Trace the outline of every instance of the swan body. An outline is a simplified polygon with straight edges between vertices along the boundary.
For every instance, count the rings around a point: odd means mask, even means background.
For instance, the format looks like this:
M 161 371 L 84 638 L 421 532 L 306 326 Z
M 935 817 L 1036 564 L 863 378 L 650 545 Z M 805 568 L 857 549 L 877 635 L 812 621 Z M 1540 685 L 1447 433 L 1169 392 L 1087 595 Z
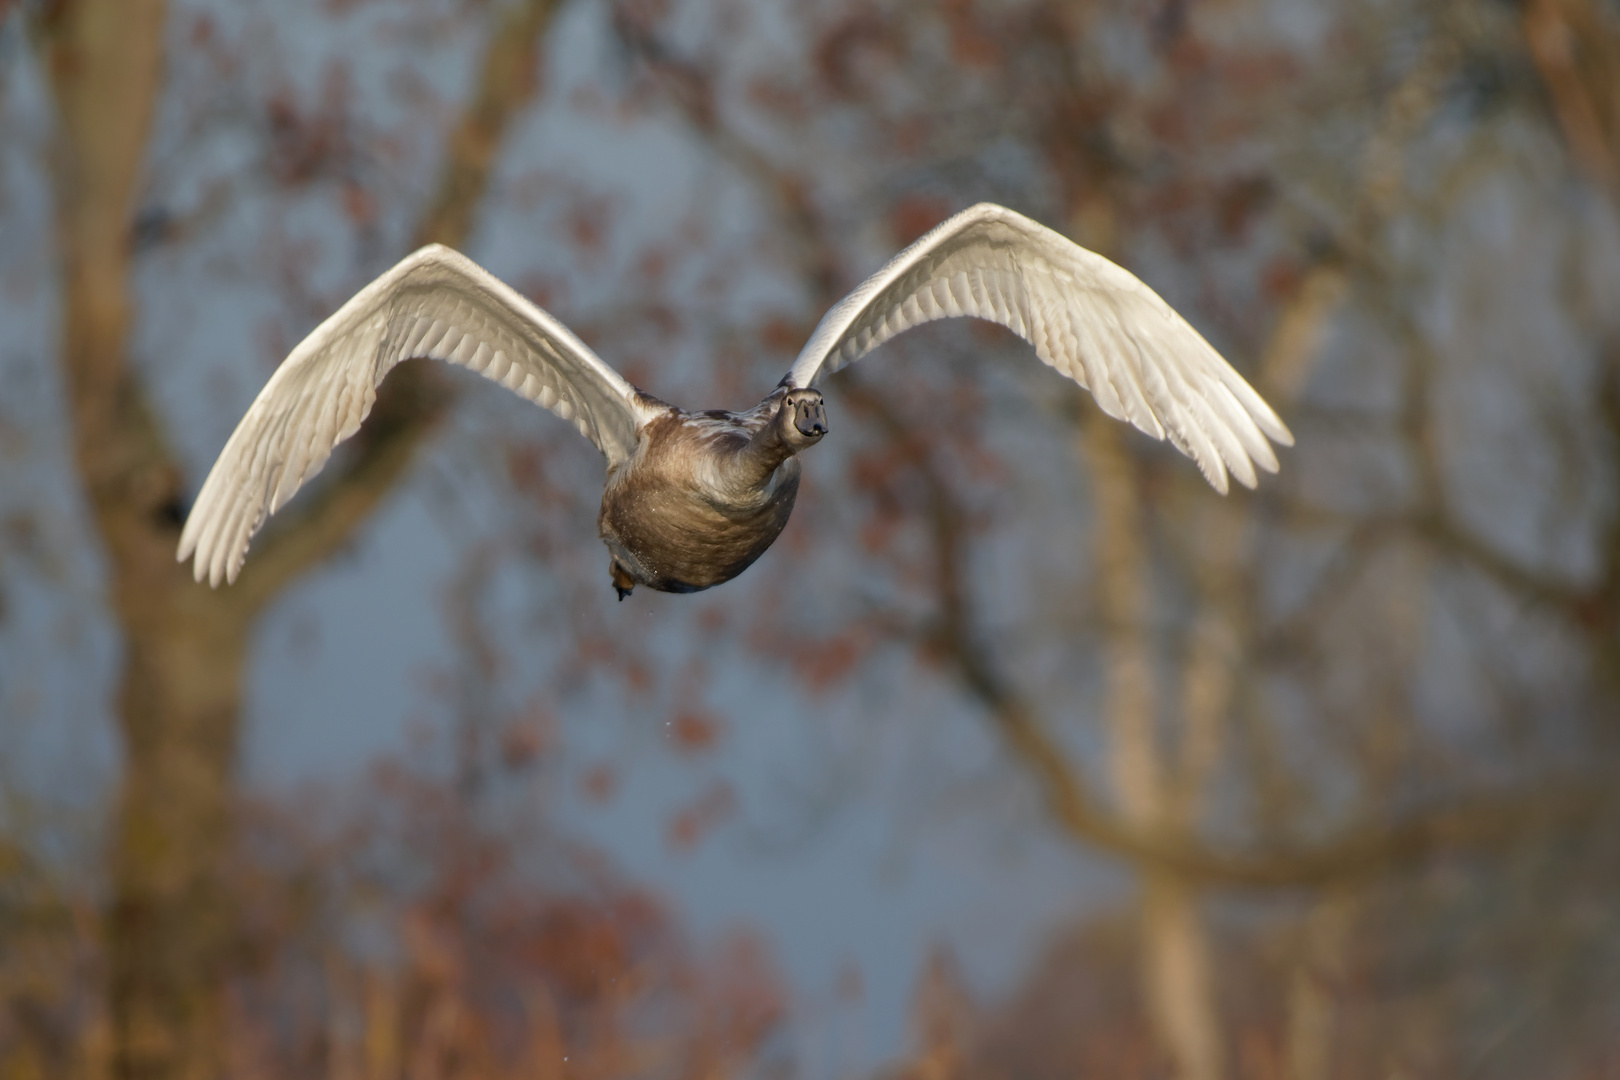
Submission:
M 1000 323 L 1032 343 L 1039 359 L 1091 390 L 1101 409 L 1157 438 L 1169 437 L 1224 495 L 1229 472 L 1248 487 L 1279 466 L 1268 440 L 1291 446 L 1292 434 L 1270 408 L 1194 329 L 1134 275 L 1020 214 L 989 203 L 956 214 L 905 249 L 827 313 L 777 389 L 751 410 L 687 412 L 635 388 L 556 320 L 458 252 L 433 244 L 412 254 L 360 291 L 294 349 L 250 407 L 204 482 L 183 530 L 177 558 L 195 558 L 195 577 L 215 585 L 236 580 L 253 534 L 365 419 L 382 379 L 402 360 L 427 356 L 476 370 L 569 421 L 604 454 L 608 469 L 598 526 L 610 554 L 610 578 L 621 600 L 638 584 L 669 592 L 696 592 L 732 579 L 766 551 L 788 522 L 800 480 L 799 453 L 827 435 L 825 401 L 813 384 L 912 326 L 943 317 L 972 316 Z
M 822 395 L 817 390 L 780 388 L 757 407 L 744 413 L 714 411 L 692 414 L 671 407 L 644 427 L 645 437 L 630 461 L 608 473 L 598 528 L 611 554 L 610 576 L 622 600 L 637 583 L 668 592 L 695 592 L 732 579 L 760 557 L 785 527 L 794 504 L 801 474 L 796 452 L 819 441 L 827 432 Z

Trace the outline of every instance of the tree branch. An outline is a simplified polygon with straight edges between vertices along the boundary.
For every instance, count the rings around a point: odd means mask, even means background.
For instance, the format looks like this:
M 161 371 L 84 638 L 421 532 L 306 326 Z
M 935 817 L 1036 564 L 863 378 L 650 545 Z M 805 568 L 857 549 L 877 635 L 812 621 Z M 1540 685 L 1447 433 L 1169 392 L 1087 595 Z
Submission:
M 1613 800 L 1604 786 L 1580 780 L 1477 795 L 1418 810 L 1398 820 L 1348 826 L 1323 839 L 1295 844 L 1274 844 L 1261 851 L 1222 849 L 1174 827 L 1146 827 L 1127 821 L 1109 809 L 1050 734 L 1032 706 L 1001 678 L 988 654 L 972 632 L 973 618 L 962 571 L 965 527 L 946 483 L 925 456 L 907 448 L 918 445 L 885 399 L 864 387 L 854 371 L 845 373 L 840 388 L 850 405 L 872 416 L 918 470 L 928 496 L 930 521 L 937 554 L 940 616 L 929 637 L 1003 737 L 1008 748 L 1037 781 L 1060 827 L 1076 841 L 1144 868 L 1178 872 L 1203 885 L 1236 888 L 1307 888 L 1346 883 L 1415 866 L 1438 855 L 1479 854 L 1498 850 L 1527 834 L 1601 813 Z
M 868 414 L 918 469 L 928 496 L 930 525 L 936 547 L 938 619 L 925 634 L 1043 792 L 1059 826 L 1075 841 L 1144 868 L 1176 871 L 1204 885 L 1238 888 L 1305 888 L 1345 883 L 1414 866 L 1437 855 L 1495 851 L 1523 835 L 1602 810 L 1610 799 L 1603 787 L 1579 782 L 1484 794 L 1414 811 L 1402 819 L 1347 826 L 1325 838 L 1309 842 L 1269 844 L 1264 850 L 1223 849 L 1182 831 L 1131 825 L 1111 811 L 1048 731 L 1033 706 L 1003 679 L 973 631 L 974 621 L 962 566 L 967 529 L 948 487 L 885 399 L 864 387 L 857 369 L 842 374 L 837 389 L 850 406 Z M 726 126 L 714 105 L 705 68 L 672 54 L 648 27 L 623 18 L 616 25 L 623 40 L 670 92 L 670 99 L 696 132 L 776 200 L 797 247 L 813 304 L 827 307 L 838 298 L 837 255 L 802 185 Z M 1261 379 L 1283 399 L 1298 394 L 1324 323 L 1347 293 L 1339 263 L 1328 261 L 1310 275 L 1267 352 Z M 1419 124 L 1432 95 L 1416 94 L 1397 111 L 1402 133 Z M 1431 90 L 1454 57 L 1442 49 L 1420 74 L 1423 87 Z M 1385 211 L 1396 196 L 1385 183 L 1367 212 Z
M 1531 54 L 1572 154 L 1579 166 L 1613 198 L 1620 200 L 1620 23 L 1590 0 L 1532 0 L 1524 6 L 1524 34 Z
M 355 441 L 355 450 L 315 492 L 281 514 L 275 528 L 268 530 L 237 584 L 244 610 L 255 613 L 287 586 L 344 547 L 406 474 L 418 449 L 454 402 L 455 392 L 441 370 L 426 364 L 405 364 L 393 371 L 380 389 L 377 405 Z M 416 231 L 416 244 L 439 243 L 457 247 L 465 242 L 511 123 L 533 99 L 539 84 L 536 72 L 541 42 L 557 7 L 557 0 L 524 0 L 504 8 L 492 33 L 475 96 L 447 141 L 447 158 L 437 191 Z

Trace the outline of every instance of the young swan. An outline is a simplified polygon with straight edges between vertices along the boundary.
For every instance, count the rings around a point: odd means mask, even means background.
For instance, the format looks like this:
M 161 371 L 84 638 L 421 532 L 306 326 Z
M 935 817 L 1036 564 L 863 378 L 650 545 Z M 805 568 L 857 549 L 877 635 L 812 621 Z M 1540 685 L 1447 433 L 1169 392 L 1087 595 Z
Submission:
M 610 553 L 610 578 L 621 600 L 638 584 L 669 592 L 697 592 L 734 578 L 765 552 L 787 524 L 800 479 L 799 453 L 828 433 L 823 396 L 812 385 L 911 326 L 943 317 L 974 316 L 999 323 L 1031 342 L 1041 360 L 1092 391 L 1101 409 L 1159 439 L 1168 436 L 1224 495 L 1228 471 L 1249 488 L 1256 484 L 1255 464 L 1272 473 L 1279 467 L 1268 439 L 1289 446 L 1293 436 L 1270 408 L 1203 338 L 1146 285 L 1116 265 L 1012 210 L 981 203 L 943 222 L 894 258 L 827 313 L 777 389 L 751 410 L 687 412 L 637 390 L 557 321 L 459 253 L 435 244 L 416 251 L 358 293 L 295 348 L 248 410 L 205 481 L 183 530 L 177 558 L 195 557 L 196 580 L 235 581 L 255 530 L 322 466 L 335 445 L 354 434 L 374 403 L 376 388 L 398 362 L 418 356 L 470 367 L 570 421 L 605 455 L 607 476 L 598 525 Z
M 819 441 L 828 431 L 821 392 L 807 388 L 780 388 L 753 410 L 743 413 L 715 411 L 690 415 L 674 409 L 648 423 L 636 453 L 625 467 L 610 470 L 598 521 L 600 534 L 611 553 L 610 574 L 621 601 L 638 583 L 667 592 L 695 592 L 732 579 L 754 562 L 773 543 L 788 521 L 799 488 L 800 466 L 795 454 Z

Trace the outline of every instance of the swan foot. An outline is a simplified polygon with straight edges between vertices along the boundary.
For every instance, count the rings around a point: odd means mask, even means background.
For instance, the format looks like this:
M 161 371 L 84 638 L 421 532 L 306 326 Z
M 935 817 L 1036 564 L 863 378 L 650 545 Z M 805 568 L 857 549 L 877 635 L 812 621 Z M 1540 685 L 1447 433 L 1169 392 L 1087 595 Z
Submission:
M 619 601 L 623 601 L 632 592 L 636 582 L 615 557 L 610 562 L 610 576 Z

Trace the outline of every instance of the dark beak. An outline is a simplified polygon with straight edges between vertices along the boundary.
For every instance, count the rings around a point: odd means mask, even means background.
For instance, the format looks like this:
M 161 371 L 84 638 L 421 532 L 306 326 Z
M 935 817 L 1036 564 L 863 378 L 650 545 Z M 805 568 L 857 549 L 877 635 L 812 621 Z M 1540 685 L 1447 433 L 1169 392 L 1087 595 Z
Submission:
M 794 407 L 793 422 L 799 434 L 806 438 L 819 438 L 828 432 L 825 409 L 819 398 L 797 402 Z

